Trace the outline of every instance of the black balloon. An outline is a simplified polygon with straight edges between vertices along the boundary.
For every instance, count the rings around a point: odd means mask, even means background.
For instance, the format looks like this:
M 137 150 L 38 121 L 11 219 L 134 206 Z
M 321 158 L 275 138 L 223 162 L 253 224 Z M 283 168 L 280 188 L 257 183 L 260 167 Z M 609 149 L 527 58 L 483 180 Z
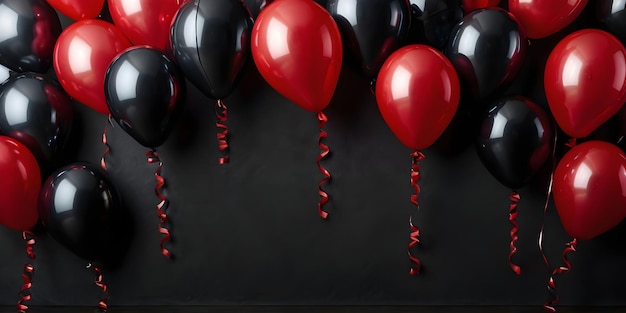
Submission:
M 8 68 L 0 64 L 0 84 L 4 82 L 10 78 L 11 72 Z
M 239 0 L 196 0 L 184 4 L 179 10 L 172 25 L 171 40 L 173 53 L 184 74 L 191 82 L 208 96 L 214 99 L 223 99 L 230 94 L 248 55 L 250 48 L 250 42 L 253 20 L 248 10 L 243 2 Z
M 11 137 L 26 145 L 36 158 L 42 168 L 49 169 L 53 163 L 59 159 L 70 134 L 74 115 L 70 98 L 55 80 L 40 74 L 32 73 L 25 73 L 12 76 L 0 87 L 0 134 Z
M 601 23 L 605 26 L 608 31 L 620 39 L 620 41 L 626 46 L 626 0 L 597 0 L 597 15 Z
M 479 157 L 490 173 L 504 185 L 512 189 L 518 189 L 530 181 L 534 175 L 543 165 L 550 156 L 554 137 L 553 130 L 548 115 L 536 104 L 524 97 L 508 97 L 496 101 L 494 105 L 489 108 L 485 117 L 482 122 L 476 145 Z
M 167 139 L 182 111 L 185 97 L 185 80 L 174 62 L 158 49 L 147 47 L 133 47 L 121 53 L 108 67 L 105 77 L 105 96 L 108 107 L 112 116 L 122 129 L 142 145 L 151 148 L 158 147 Z
M 410 0 L 412 16 L 409 37 L 410 42 L 427 44 L 440 50 L 443 50 L 453 29 L 463 17 L 463 12 L 461 0 Z
M 39 212 L 41 220 L 50 236 L 77 255 L 89 261 L 100 261 L 107 258 L 107 252 L 114 248 L 116 233 L 123 231 L 114 226 L 119 225 L 117 219 L 121 216 L 122 208 L 119 196 L 110 181 L 98 167 L 86 164 L 72 164 L 56 171 L 46 180 L 42 187 L 39 199 Z
M 444 51 L 446 55 L 454 65 L 461 79 L 463 88 L 477 99 L 483 99 L 494 94 L 500 88 L 505 86 L 513 80 L 520 71 L 523 64 L 528 43 L 516 19 L 505 10 L 497 8 L 475 10 L 463 17 L 454 29 Z
M 55 10 L 45 0 L 0 0 L 0 63 L 13 70 L 21 72 L 29 71 L 43 73 L 49 69 L 52 63 L 52 57 L 55 44 L 62 30 L 59 18 Z
M 360 69 L 361 73 L 370 78 L 374 78 L 389 55 L 405 44 L 410 24 L 410 6 L 407 0 L 380 0 L 376 1 L 366 0 L 328 0 L 327 9 L 335 20 L 340 30 L 345 48 L 353 55 L 348 60 Z

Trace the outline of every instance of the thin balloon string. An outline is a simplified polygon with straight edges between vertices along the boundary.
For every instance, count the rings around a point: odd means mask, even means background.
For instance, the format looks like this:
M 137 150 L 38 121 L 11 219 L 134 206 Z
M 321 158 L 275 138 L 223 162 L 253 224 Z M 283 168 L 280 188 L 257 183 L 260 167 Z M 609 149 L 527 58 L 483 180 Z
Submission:
M 106 147 L 106 148 L 101 158 L 101 160 L 100 164 L 102 169 L 106 171 L 107 171 L 107 166 L 105 160 L 106 156 L 110 154 L 111 148 L 109 144 L 108 145 L 107 135 L 107 131 L 109 124 L 113 127 L 112 120 L 112 116 L 113 115 L 109 114 L 103 130 L 102 137 L 102 142 Z
M 577 240 L 575 237 L 573 240 L 567 243 L 562 253 L 563 266 L 556 267 L 549 278 L 547 289 L 551 298 L 544 304 L 544 308 L 545 312 L 555 312 L 556 310 L 555 306 L 559 303 L 560 298 L 558 294 L 555 282 L 555 276 L 566 274 L 571 271 L 571 262 L 568 260 L 567 255 L 576 251 L 577 247 Z
M 420 259 L 413 254 L 414 248 L 420 244 L 421 244 L 420 229 L 414 225 L 412 216 L 409 217 L 410 239 L 408 246 L 408 255 L 411 262 L 412 263 L 409 272 L 410 275 L 415 276 L 419 275 L 422 265 Z M 410 181 L 412 188 L 416 191 L 411 196 L 411 201 L 419 211 L 419 204 L 418 199 L 421 192 L 421 189 L 418 183 L 421 179 L 420 168 L 419 162 L 425 159 L 425 155 L 421 151 L 416 151 L 411 154 L 411 176 Z
M 100 268 L 90 263 L 87 266 L 88 270 L 89 268 L 93 269 L 95 277 L 94 279 L 94 283 L 100 290 L 100 299 L 97 305 L 98 309 L 98 312 L 107 312 L 108 306 L 108 300 L 109 296 L 108 291 L 108 286 L 104 282 L 102 272 Z
M 322 180 L 318 183 L 318 193 L 320 197 L 320 200 L 318 204 L 318 215 L 324 219 L 328 218 L 328 213 L 324 209 L 324 205 L 329 201 L 329 197 L 327 193 L 321 187 L 330 180 L 331 176 L 328 170 L 321 165 L 321 160 L 329 154 L 330 150 L 328 146 L 322 142 L 327 136 L 327 132 L 322 129 L 327 124 L 328 120 L 326 115 L 320 111 L 317 115 L 319 123 L 320 134 L 319 135 L 318 144 L 320 149 L 320 153 L 317 158 L 317 165 L 320 172 L 323 176 Z
M 165 186 L 165 179 L 161 175 L 161 171 L 164 163 L 160 159 L 158 153 L 154 150 L 150 150 L 146 154 L 148 164 L 159 163 L 155 171 L 155 176 L 156 184 L 154 188 L 155 195 L 161 200 L 156 206 L 157 211 L 157 215 L 159 219 L 158 230 L 163 236 L 160 243 L 161 253 L 167 257 L 171 257 L 172 255 L 170 251 L 164 247 L 166 243 L 171 237 L 170 231 L 163 225 L 167 223 L 167 210 L 169 206 L 169 201 L 165 195 L 159 191 Z
M 26 304 L 26 302 L 30 301 L 32 296 L 31 292 L 32 282 L 34 274 L 35 269 L 33 263 L 36 258 L 34 251 L 34 247 L 36 240 L 36 236 L 32 232 L 28 231 L 24 231 L 22 234 L 24 241 L 25 239 L 26 249 L 27 255 L 30 261 L 24 265 L 22 277 L 24 283 L 21 288 L 18 294 L 21 297 L 17 304 L 17 311 L 20 313 L 24 313 L 28 312 L 29 308 Z
M 510 243 L 510 252 L 508 258 L 510 267 L 517 275 L 521 275 L 521 270 L 520 266 L 514 263 L 512 259 L 517 252 L 517 247 L 516 245 L 519 239 L 518 234 L 519 226 L 517 222 L 518 212 L 518 204 L 521 198 L 521 196 L 516 191 L 512 191 L 509 197 L 511 202 L 509 208 L 509 221 L 512 227 L 510 233 L 511 240 Z
M 539 234 L 538 241 L 538 246 L 543 260 L 545 265 L 549 272 L 552 270 L 548 259 L 544 251 L 543 246 L 543 242 L 545 226 L 546 217 L 550 198 L 552 193 L 554 176 L 554 172 L 556 165 L 556 153 L 557 137 L 557 133 L 556 128 L 554 131 L 552 151 L 552 161 L 546 198 L 544 205 L 542 222 Z
M 228 155 L 229 149 L 228 137 L 229 131 L 227 124 L 228 114 L 228 109 L 222 100 L 217 100 L 215 105 L 216 121 L 216 126 L 218 130 L 217 136 L 218 144 L 219 149 L 223 156 L 219 158 L 219 164 L 229 163 L 231 157 Z

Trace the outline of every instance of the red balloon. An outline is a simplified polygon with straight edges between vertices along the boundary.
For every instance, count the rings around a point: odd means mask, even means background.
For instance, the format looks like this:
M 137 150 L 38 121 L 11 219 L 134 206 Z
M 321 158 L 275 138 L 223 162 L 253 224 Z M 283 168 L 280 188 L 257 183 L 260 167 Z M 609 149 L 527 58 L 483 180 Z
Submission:
M 148 45 L 165 52 L 169 44 L 169 32 L 172 21 L 178 10 L 187 0 L 160 0 L 157 6 L 153 0 L 109 0 L 108 4 L 111 17 L 114 23 L 127 37 L 134 45 Z
M 568 234 L 581 240 L 591 239 L 611 229 L 621 222 L 626 215 L 626 162 L 626 155 L 617 147 L 610 143 L 599 141 L 588 141 L 576 146 L 566 153 L 557 166 L 554 173 L 554 199 L 556 207 L 563 225 Z
M 413 150 L 420 150 L 431 146 L 443 132 L 451 121 L 457 109 L 460 97 L 460 84 L 458 76 L 451 62 L 440 51 L 425 45 L 410 45 L 402 48 L 393 53 L 384 63 L 379 73 L 376 83 L 376 98 L 381 114 L 388 125 L 401 142 Z
M 491 7 L 495 7 L 499 5 L 500 0 L 463 0 L 462 4 L 465 13 L 468 13 L 472 11 L 477 9 Z
M 2 179 L 0 179 L 0 224 L 15 230 L 22 231 L 30 230 L 36 223 L 38 219 L 38 198 L 41 185 L 41 176 L 40 169 L 35 158 L 29 150 L 21 143 L 9 137 L 0 136 L 0 173 L 2 173 Z
M 577 18 L 586 6 L 588 0 L 509 0 L 509 11 L 518 18 L 526 33 L 527 37 L 532 38 L 542 38 L 557 32 L 567 26 Z
M 68 17 L 74 20 L 91 19 L 98 17 L 103 7 L 104 0 L 47 0 L 48 3 L 57 10 Z
M 306 110 L 316 112 L 323 110 L 329 103 L 333 95 L 340 74 L 342 59 L 342 43 L 338 28 L 330 14 L 322 7 L 313 1 L 309 0 L 279 0 L 273 2 L 261 11 L 254 25 L 252 33 L 252 53 L 254 61 L 259 71 L 266 81 L 278 92 Z
M 131 44 L 121 31 L 112 24 L 99 20 L 82 20 L 72 24 L 63 31 L 56 44 L 54 51 L 53 62 L 55 71 L 60 83 L 69 95 L 81 103 L 90 107 L 100 113 L 108 114 L 109 110 L 106 103 L 104 88 L 104 81 L 107 68 L 117 54 L 130 47 Z
M 574 138 L 579 138 L 587 136 L 594 130 L 617 112 L 626 100 L 626 50 L 619 40 L 609 33 L 595 29 L 585 29 L 570 34 L 559 42 L 550 54 L 545 68 L 544 85 L 549 106 L 559 126 L 570 136 Z

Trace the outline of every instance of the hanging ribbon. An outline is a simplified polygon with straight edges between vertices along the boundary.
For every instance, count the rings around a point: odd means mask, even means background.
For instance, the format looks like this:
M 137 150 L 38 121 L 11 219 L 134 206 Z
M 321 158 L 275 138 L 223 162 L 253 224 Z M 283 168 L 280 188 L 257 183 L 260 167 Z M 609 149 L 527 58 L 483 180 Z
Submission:
M 510 194 L 510 199 L 511 203 L 509 207 L 509 221 L 512 226 L 510 233 L 511 240 L 510 245 L 510 252 L 508 258 L 510 267 L 517 275 L 521 275 L 521 268 L 516 264 L 512 261 L 513 256 L 517 253 L 517 249 L 516 244 L 519 238 L 518 235 L 518 231 L 519 229 L 517 221 L 518 211 L 518 203 L 521 199 L 520 194 L 513 190 Z
M 169 240 L 171 236 L 170 232 L 164 225 L 167 221 L 167 210 L 169 206 L 169 201 L 165 195 L 160 192 L 161 188 L 165 185 L 165 179 L 160 175 L 164 163 L 160 159 L 158 153 L 154 150 L 150 150 L 146 154 L 148 164 L 159 163 L 155 171 L 155 176 L 156 184 L 154 188 L 155 195 L 161 200 L 156 206 L 157 210 L 157 214 L 159 219 L 158 229 L 161 234 L 163 234 L 163 237 L 160 243 L 161 253 L 167 257 L 171 257 L 171 252 L 164 247 L 165 243 Z
M 31 300 L 32 295 L 31 294 L 32 281 L 35 269 L 33 264 L 31 263 L 35 261 L 36 257 L 34 252 L 34 248 L 36 237 L 32 232 L 28 231 L 23 231 L 22 236 L 25 241 L 26 245 L 26 249 L 27 255 L 31 262 L 25 264 L 23 271 L 22 278 L 24 282 L 18 294 L 21 297 L 17 304 L 17 311 L 20 313 L 24 313 L 28 312 L 29 308 L 26 304 L 27 301 Z
M 103 130 L 102 137 L 102 142 L 106 147 L 106 149 L 102 155 L 100 164 L 102 169 L 106 171 L 107 171 L 107 166 L 105 161 L 105 157 L 109 154 L 110 154 L 111 148 L 107 140 L 107 130 L 109 123 L 112 127 L 113 126 L 112 121 L 112 116 L 113 115 L 109 114 Z
M 555 312 L 556 310 L 555 306 L 560 299 L 556 289 L 555 276 L 560 275 L 566 274 L 571 271 L 571 262 L 568 260 L 567 255 L 572 252 L 575 252 L 577 247 L 577 240 L 575 237 L 573 240 L 567 243 L 565 248 L 562 253 L 562 258 L 564 265 L 556 268 L 552 272 L 552 274 L 549 279 L 547 288 L 549 292 L 550 296 L 550 300 L 544 303 L 544 308 L 546 312 Z
M 544 205 L 542 222 L 538 238 L 538 246 L 543 260 L 549 273 L 552 269 L 543 248 L 543 241 L 545 226 L 545 221 L 550 199 L 552 193 L 554 177 L 554 171 L 556 167 L 556 152 L 557 134 L 557 130 L 555 126 L 554 132 L 554 136 L 552 148 L 552 161 L 550 173 L 549 178 L 548 188 Z
M 327 193 L 321 187 L 330 180 L 331 176 L 328 170 L 324 168 L 321 164 L 321 160 L 329 154 L 330 150 L 328 146 L 322 143 L 323 139 L 327 138 L 327 132 L 322 129 L 327 123 L 328 120 L 326 116 L 323 112 L 319 112 L 317 115 L 319 123 L 320 135 L 319 134 L 318 144 L 321 151 L 317 158 L 317 165 L 324 178 L 319 182 L 318 187 L 318 193 L 321 199 L 318 204 L 318 214 L 324 219 L 328 218 L 328 214 L 323 208 L 325 204 L 329 201 L 329 197 Z
M 219 149 L 223 156 L 219 158 L 219 164 L 229 163 L 230 159 L 228 154 L 229 150 L 228 136 L 229 130 L 227 125 L 228 111 L 227 107 L 222 100 L 217 100 L 215 105 L 216 121 L 216 126 L 218 130 L 217 136 L 218 144 Z
M 100 297 L 100 301 L 99 301 L 97 306 L 99 312 L 107 312 L 108 306 L 108 286 L 104 283 L 103 278 L 102 272 L 101 272 L 100 268 L 90 263 L 87 265 L 87 269 L 92 268 L 95 276 L 94 283 L 101 291 Z
M 421 178 L 419 162 L 425 159 L 425 155 L 419 151 L 411 152 L 411 176 L 410 180 L 412 188 L 416 191 L 411 196 L 411 201 L 419 211 L 419 205 L 418 198 L 421 192 L 421 189 L 418 184 Z M 410 269 L 409 274 L 416 277 L 421 271 L 421 261 L 413 254 L 412 250 L 421 243 L 419 228 L 413 224 L 412 216 L 409 217 L 410 239 L 408 246 L 408 255 L 412 265 Z

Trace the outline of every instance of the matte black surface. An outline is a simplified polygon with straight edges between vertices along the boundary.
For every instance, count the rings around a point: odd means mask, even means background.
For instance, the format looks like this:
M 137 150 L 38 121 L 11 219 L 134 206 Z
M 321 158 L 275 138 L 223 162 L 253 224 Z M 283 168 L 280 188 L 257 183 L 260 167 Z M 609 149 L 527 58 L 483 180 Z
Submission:
M 30 71 L 42 73 L 47 71 L 52 63 L 52 54 L 56 40 L 61 32 L 61 25 L 59 17 L 52 7 L 45 0 L 0 0 L 0 18 L 3 24 L 0 33 L 0 63 L 17 71 Z
M 517 276 L 509 269 L 509 189 L 496 180 L 481 163 L 473 145 L 478 129 L 464 128 L 471 142 L 453 153 L 431 149 L 423 151 L 420 210 L 415 216 L 422 232 L 423 246 L 418 252 L 424 266 L 419 278 L 408 276 L 408 216 L 416 210 L 410 202 L 410 150 L 404 147 L 384 124 L 370 91 L 369 82 L 345 65 L 334 98 L 327 109 L 330 157 L 322 161 L 334 177 L 325 187 L 330 196 L 328 221 L 321 220 L 317 213 L 317 183 L 323 178 L 315 164 L 319 132 L 316 115 L 304 111 L 272 90 L 249 62 L 231 96 L 224 100 L 229 106 L 231 163 L 219 166 L 213 102 L 191 84 L 182 118 L 168 140 L 158 149 L 164 166 L 174 240 L 170 246 L 176 258 L 170 261 L 161 255 L 157 226 L 154 166 L 146 164 L 145 149 L 116 125 L 107 132 L 112 151 L 107 157 L 110 179 L 119 191 L 126 208 L 134 215 L 135 236 L 126 239 L 131 246 L 117 269 L 102 272 L 109 287 L 111 312 L 119 309 L 128 312 L 208 312 L 229 306 L 225 312 L 246 312 L 240 305 L 269 305 L 268 312 L 289 312 L 293 307 L 281 305 L 322 305 L 305 311 L 344 310 L 336 305 L 385 305 L 384 312 L 393 312 L 397 305 L 422 305 L 398 308 L 399 312 L 437 312 L 433 305 L 453 305 L 438 312 L 539 312 L 548 295 L 546 288 L 549 273 L 537 248 L 537 240 L 542 221 L 549 169 L 548 165 L 525 187 L 520 189 L 518 259 L 523 275 Z M 610 232 L 580 244 L 570 257 L 572 272 L 555 278 L 562 305 L 590 306 L 620 305 L 616 308 L 571 309 L 559 306 L 559 312 L 618 312 L 626 306 L 624 242 L 626 227 L 623 223 Z M 65 307 L 52 312 L 93 312 L 100 295 L 91 270 L 85 269 L 86 261 L 70 252 L 47 235 L 40 235 L 34 248 L 37 256 L 31 305 L 80 305 L 77 309 Z M 20 233 L 0 227 L 0 303 L 14 313 L 24 262 L 28 261 Z M 100 141 L 107 117 L 76 103 L 76 130 L 71 142 L 77 151 L 73 159 L 98 163 L 106 147 Z M 544 107 L 541 90 L 528 82 L 542 79 L 541 61 L 563 33 L 535 42 L 528 49 L 538 54 L 506 93 L 530 95 Z M 544 247 L 552 266 L 562 265 L 561 253 L 567 238 L 551 202 L 545 221 Z M 593 5 L 588 7 L 579 21 L 569 30 L 596 26 Z M 166 307 L 130 307 L 161 304 Z M 223 305 L 217 308 L 203 305 Z
M 344 50 L 350 54 L 346 59 L 358 68 L 363 75 L 374 79 L 387 57 L 404 44 L 409 30 L 411 12 L 408 0 L 382 0 L 378 1 L 360 0 L 329 0 L 326 5 L 327 9 L 334 19 L 339 27 L 344 45 Z
M 172 49 L 177 62 L 188 79 L 208 96 L 214 99 L 222 99 L 229 96 L 242 67 L 249 53 L 253 19 L 248 10 L 240 0 L 195 0 L 189 2 L 181 7 L 172 25 L 171 36 Z
M 177 65 L 163 53 L 157 49 L 146 47 L 137 47 L 128 50 L 120 54 L 109 66 L 106 73 L 104 87 L 107 104 L 112 116 L 118 125 L 142 145 L 146 147 L 153 148 L 160 146 L 168 137 L 182 113 L 186 93 L 185 80 Z
M 40 166 L 45 172 L 54 170 L 52 166 L 60 157 L 70 134 L 74 117 L 72 101 L 58 82 L 42 74 L 26 73 L 13 76 L 0 86 L 0 134 L 11 137 L 25 144 L 38 160 Z

